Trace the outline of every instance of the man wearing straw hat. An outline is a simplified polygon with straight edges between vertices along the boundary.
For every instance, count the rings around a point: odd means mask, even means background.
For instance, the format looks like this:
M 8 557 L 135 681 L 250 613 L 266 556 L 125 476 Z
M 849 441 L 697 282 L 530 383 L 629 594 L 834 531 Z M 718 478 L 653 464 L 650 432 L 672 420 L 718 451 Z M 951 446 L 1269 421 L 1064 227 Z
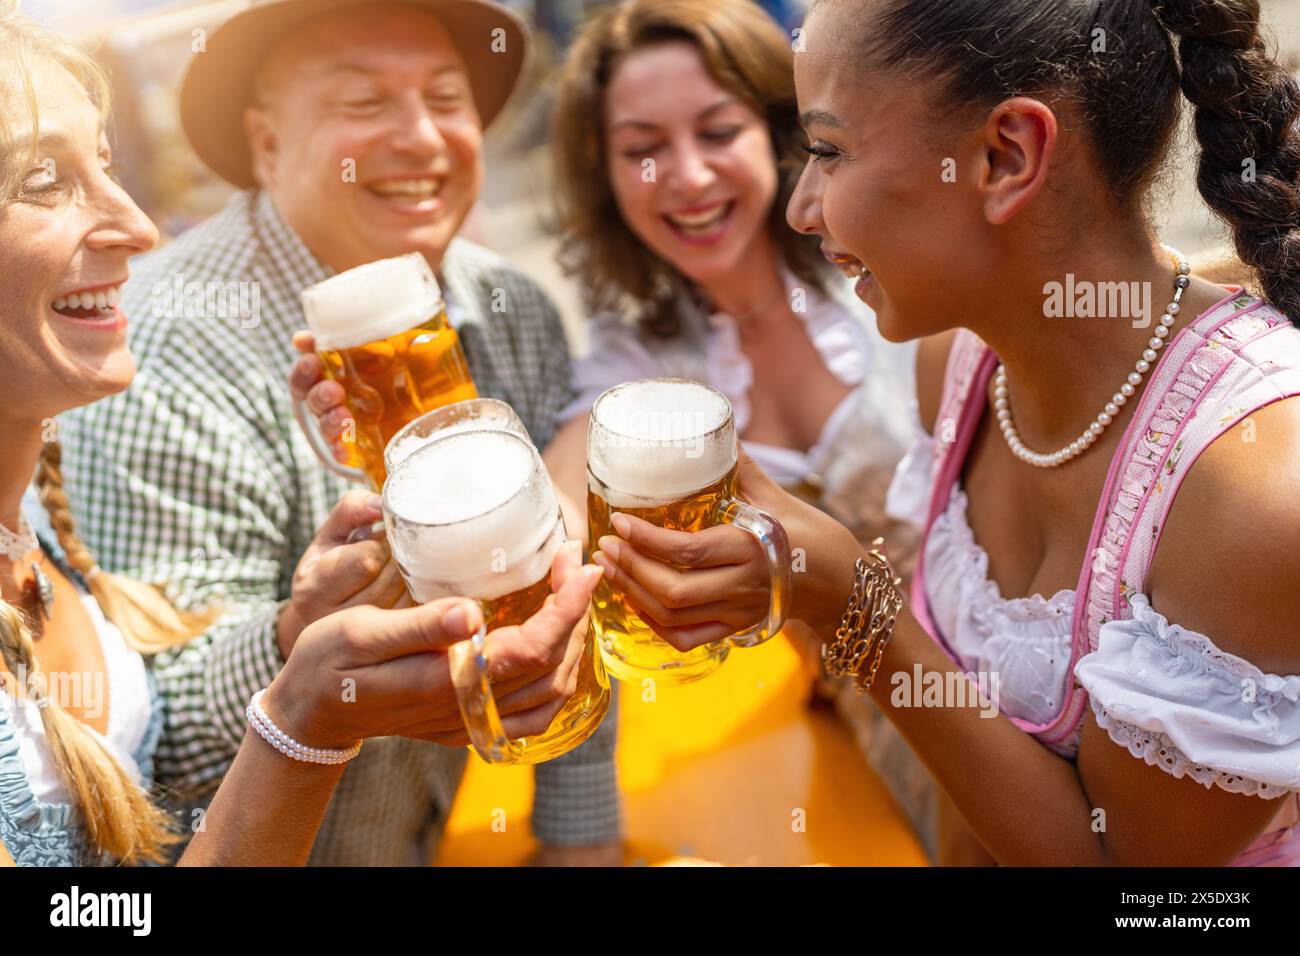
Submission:
M 182 601 L 218 600 L 237 610 L 180 652 L 158 657 L 155 670 L 169 705 L 169 727 L 156 759 L 205 770 L 214 789 L 243 736 L 247 700 L 273 677 L 305 624 L 348 603 L 369 603 L 395 579 L 391 562 L 378 572 L 322 556 L 346 545 L 347 524 L 373 521 L 364 504 L 326 522 L 347 484 L 319 464 L 295 424 L 286 376 L 296 356 L 290 337 L 304 325 L 298 293 L 333 273 L 381 258 L 419 250 L 436 270 L 480 392 L 511 402 L 540 447 L 553 437 L 556 413 L 571 400 L 568 352 L 557 310 L 537 286 L 493 253 L 455 236 L 483 186 L 482 133 L 506 102 L 521 72 L 529 36 L 522 20 L 491 0 L 255 0 L 216 29 L 190 61 L 181 90 L 182 127 L 197 153 L 217 173 L 241 189 L 219 214 L 135 265 L 122 297 L 140 370 L 129 392 L 71 415 L 60 425 L 73 500 L 82 503 L 81 532 L 106 567 L 178 586 Z M 328 865 L 420 863 L 440 834 L 466 761 L 466 750 L 398 737 L 370 743 L 344 774 L 310 860 Z M 538 767 L 532 822 L 544 862 L 619 863 L 619 810 L 613 763 L 613 716 L 589 741 L 569 755 Z M 200 296 L 173 294 L 192 286 L 249 291 L 240 314 L 210 315 Z

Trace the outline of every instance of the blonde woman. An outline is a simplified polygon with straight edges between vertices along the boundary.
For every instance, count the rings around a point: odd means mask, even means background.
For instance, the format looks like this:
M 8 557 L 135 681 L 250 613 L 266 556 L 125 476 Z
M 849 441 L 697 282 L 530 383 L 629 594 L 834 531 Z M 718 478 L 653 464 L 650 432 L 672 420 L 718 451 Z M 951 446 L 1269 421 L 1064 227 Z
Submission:
M 126 388 L 135 370 L 117 297 L 131 256 L 153 247 L 158 233 L 113 177 L 105 129 L 106 89 L 103 77 L 85 55 L 21 17 L 10 1 L 0 3 L 0 324 L 0 442 L 7 451 L 0 472 L 0 856 L 22 865 L 159 862 L 178 841 L 177 825 L 150 799 L 151 755 L 163 727 L 161 704 L 143 656 L 186 641 L 206 623 L 206 616 L 179 613 L 151 588 L 101 571 L 77 535 L 63 483 L 56 416 Z M 285 667 L 251 708 L 264 732 L 251 730 L 182 860 L 183 864 L 302 864 L 344 765 L 366 736 L 405 735 L 457 746 L 465 741 L 442 649 L 472 634 L 482 620 L 476 604 L 452 599 L 418 608 L 351 607 L 306 627 Z M 557 596 L 523 626 L 493 634 L 508 732 L 522 736 L 543 730 L 571 690 L 595 568 L 582 569 L 574 549 L 555 562 Z M 363 523 L 374 516 L 371 496 L 354 492 L 340 503 L 331 524 Z M 345 678 L 356 680 L 355 702 L 345 704 L 339 691 Z M 361 561 L 376 542 L 345 543 Z M 338 536 L 339 527 L 325 528 L 322 541 Z M 35 474 L 34 495 L 23 499 Z

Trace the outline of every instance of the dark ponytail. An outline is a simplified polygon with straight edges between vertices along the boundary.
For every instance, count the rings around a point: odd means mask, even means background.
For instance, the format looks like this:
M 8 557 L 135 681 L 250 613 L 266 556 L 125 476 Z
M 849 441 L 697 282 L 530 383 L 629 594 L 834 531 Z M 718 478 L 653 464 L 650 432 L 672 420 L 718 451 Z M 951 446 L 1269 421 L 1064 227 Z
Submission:
M 1038 96 L 1050 104 L 1064 100 L 1085 127 L 1099 174 L 1114 201 L 1136 214 L 1166 157 L 1176 126 L 1182 92 L 1196 108 L 1195 125 L 1201 148 L 1199 188 L 1209 206 L 1232 227 L 1238 256 L 1258 273 L 1265 297 L 1300 326 L 1300 135 L 1295 126 L 1300 110 L 1300 92 L 1293 77 L 1270 57 L 1260 33 L 1259 0 L 883 0 L 860 17 L 871 25 L 862 32 L 858 50 L 864 60 L 909 77 L 940 82 L 935 114 L 987 110 L 1016 95 Z
M 1182 92 L 1196 108 L 1194 124 L 1201 151 L 1197 185 L 1207 204 L 1231 226 L 1236 250 L 1243 262 L 1257 271 L 1267 299 L 1300 326 L 1300 133 L 1300 90 L 1293 75 L 1273 61 L 1260 34 L 1259 0 L 1160 0 L 1155 7 L 1159 20 L 1179 41 Z

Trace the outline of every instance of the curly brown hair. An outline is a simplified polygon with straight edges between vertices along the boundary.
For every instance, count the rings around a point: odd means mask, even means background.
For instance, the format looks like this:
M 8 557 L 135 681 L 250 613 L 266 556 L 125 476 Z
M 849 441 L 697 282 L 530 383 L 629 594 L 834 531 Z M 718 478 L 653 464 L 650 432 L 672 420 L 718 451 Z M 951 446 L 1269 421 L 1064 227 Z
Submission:
M 631 52 L 660 44 L 685 41 L 695 46 L 712 78 L 767 121 L 777 162 L 778 188 L 767 222 L 785 265 L 805 284 L 825 294 L 827 269 L 816 238 L 797 233 L 786 224 L 785 210 L 805 162 L 795 94 L 792 39 L 752 0 L 627 0 L 600 14 L 581 31 L 559 77 L 555 104 L 553 161 L 561 235 L 561 265 L 581 281 L 585 305 L 592 313 L 611 310 L 629 313 L 655 334 L 671 337 L 679 328 L 674 295 L 684 281 L 678 270 L 644 245 L 622 219 L 611 187 L 605 158 L 604 93 L 619 62 Z

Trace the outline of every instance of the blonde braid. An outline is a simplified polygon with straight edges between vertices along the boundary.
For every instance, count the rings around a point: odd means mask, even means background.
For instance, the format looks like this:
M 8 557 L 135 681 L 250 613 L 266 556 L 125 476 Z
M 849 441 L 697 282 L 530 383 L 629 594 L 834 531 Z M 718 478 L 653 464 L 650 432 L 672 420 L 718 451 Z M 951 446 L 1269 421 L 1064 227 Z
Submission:
M 78 809 L 91 847 L 126 864 L 165 861 L 167 848 L 180 840 L 171 820 L 127 774 L 86 725 L 63 709 L 55 698 L 50 697 L 35 652 L 35 647 L 26 616 L 10 603 L 0 600 L 0 654 L 11 675 L 23 685 L 27 699 L 37 706 L 54 766 Z
M 119 628 L 129 645 L 140 653 L 150 655 L 186 643 L 208 628 L 217 615 L 213 609 L 197 613 L 177 610 L 156 588 L 126 576 L 111 574 L 99 568 L 93 555 L 77 535 L 61 468 L 61 449 L 56 440 L 44 445 L 37 472 L 36 483 L 40 498 L 70 566 L 84 577 L 105 616 Z

